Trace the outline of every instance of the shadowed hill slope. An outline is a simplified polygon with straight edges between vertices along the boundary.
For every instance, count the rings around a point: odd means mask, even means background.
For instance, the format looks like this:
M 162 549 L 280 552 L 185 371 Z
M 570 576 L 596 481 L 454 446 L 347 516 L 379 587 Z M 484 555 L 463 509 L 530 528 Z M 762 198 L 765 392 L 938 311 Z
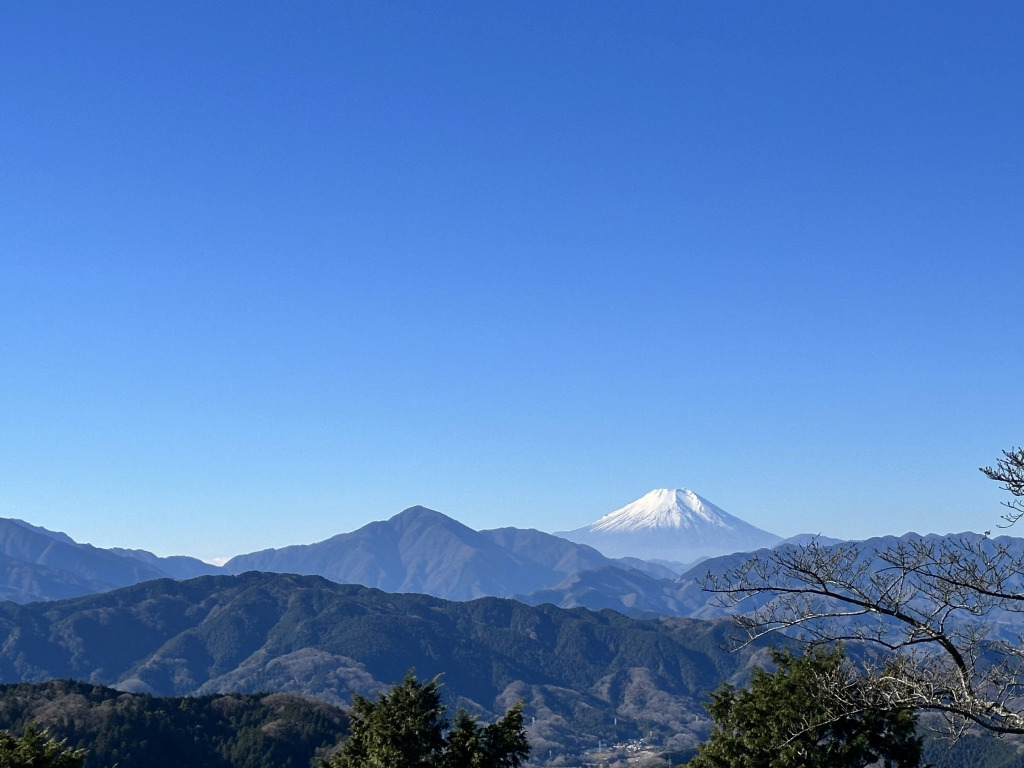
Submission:
M 536 744 L 562 747 L 577 745 L 592 739 L 637 736 L 642 730 L 689 744 L 708 724 L 698 699 L 721 680 L 743 675 L 754 649 L 731 655 L 721 650 L 732 625 L 675 618 L 638 621 L 611 611 L 563 610 L 550 605 L 532 607 L 506 599 L 486 598 L 460 603 L 412 594 L 391 594 L 364 587 L 336 584 L 319 577 L 249 572 L 238 576 L 207 576 L 187 581 L 157 580 L 98 595 L 31 605 L 0 604 L 0 633 L 8 638 L 0 650 L 0 680 L 12 682 L 72 678 L 163 696 L 275 690 L 311 695 L 335 703 L 347 702 L 351 689 L 368 696 L 400 679 L 411 666 L 424 678 L 443 673 L 447 689 L 460 695 L 459 703 L 490 717 L 523 698 Z

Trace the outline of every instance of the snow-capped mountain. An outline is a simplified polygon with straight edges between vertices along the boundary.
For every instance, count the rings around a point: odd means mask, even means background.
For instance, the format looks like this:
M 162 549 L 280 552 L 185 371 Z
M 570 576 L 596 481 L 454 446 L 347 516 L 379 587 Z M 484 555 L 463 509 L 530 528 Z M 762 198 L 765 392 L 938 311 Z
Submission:
M 637 500 L 600 518 L 595 522 L 582 528 L 555 534 L 572 541 L 593 546 L 608 557 L 635 557 L 651 560 L 664 560 L 677 563 L 690 563 L 703 558 L 773 546 L 780 541 L 780 537 L 756 527 L 730 514 L 688 489 L 655 489 Z

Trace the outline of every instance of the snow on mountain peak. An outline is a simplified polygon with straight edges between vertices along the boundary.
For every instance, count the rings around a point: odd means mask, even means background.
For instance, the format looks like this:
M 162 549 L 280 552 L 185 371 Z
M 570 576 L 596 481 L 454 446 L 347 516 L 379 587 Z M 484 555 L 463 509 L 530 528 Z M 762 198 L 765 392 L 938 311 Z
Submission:
M 642 559 L 659 559 L 680 563 L 691 563 L 699 558 L 752 550 L 776 544 L 781 538 L 731 515 L 688 488 L 653 490 L 631 503 L 604 516 L 585 527 L 557 534 L 572 541 L 593 546 L 608 557 L 638 557 Z
M 731 530 L 733 517 L 687 488 L 677 489 L 655 489 L 633 502 L 604 516 L 588 527 L 592 532 L 633 531 L 656 529 L 680 529 L 716 527 Z

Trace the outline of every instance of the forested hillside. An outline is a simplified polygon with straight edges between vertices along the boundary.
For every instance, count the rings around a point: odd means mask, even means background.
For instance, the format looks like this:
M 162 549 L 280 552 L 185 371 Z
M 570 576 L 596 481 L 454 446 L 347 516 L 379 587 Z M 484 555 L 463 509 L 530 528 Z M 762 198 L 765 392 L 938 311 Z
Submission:
M 67 740 L 68 746 L 86 748 L 85 768 L 279 768 L 308 768 L 313 758 L 333 747 L 347 730 L 349 720 L 341 708 L 286 694 L 235 694 L 194 697 L 158 698 L 142 694 L 131 694 L 101 686 L 62 680 L 36 684 L 10 684 L 0 686 L 0 727 L 19 734 L 27 722 L 36 721 L 56 737 Z
M 182 582 L 157 580 L 102 594 L 49 603 L 0 604 L 0 632 L 9 638 L 0 649 L 0 681 L 16 682 L 68 678 L 87 680 L 131 691 L 166 696 L 275 690 L 311 695 L 336 704 L 347 704 L 351 690 L 370 696 L 401 679 L 411 666 L 424 679 L 440 673 L 453 702 L 490 718 L 523 698 L 531 738 L 539 749 L 580 748 L 599 741 L 650 735 L 679 747 L 689 746 L 706 731 L 708 721 L 699 699 L 723 679 L 741 679 L 757 648 L 731 654 L 721 650 L 733 628 L 730 621 L 705 622 L 681 618 L 635 620 L 613 611 L 563 610 L 550 605 L 532 607 L 506 599 L 486 598 L 459 603 L 413 594 L 392 594 L 354 585 L 338 585 L 320 577 L 252 572 L 236 576 L 208 576 Z

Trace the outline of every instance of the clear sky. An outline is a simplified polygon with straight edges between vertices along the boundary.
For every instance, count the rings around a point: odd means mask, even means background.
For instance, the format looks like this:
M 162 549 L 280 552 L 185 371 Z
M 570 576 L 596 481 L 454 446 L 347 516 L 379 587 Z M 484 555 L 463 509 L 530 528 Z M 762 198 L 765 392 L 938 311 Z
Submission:
M 808 531 L 842 537 L 991 528 L 999 520 L 1001 492 L 976 469 L 1024 440 L 1024 362 L 1019 329 L 1024 263 L 1024 3 L 566 2 L 39 2 L 7 3 L 0 13 L 0 516 L 19 517 L 95 544 L 213 557 L 323 539 L 421 503 L 478 528 L 514 525 L 551 531 L 581 526 L 657 487 L 689 487 L 733 514 L 783 536 Z

